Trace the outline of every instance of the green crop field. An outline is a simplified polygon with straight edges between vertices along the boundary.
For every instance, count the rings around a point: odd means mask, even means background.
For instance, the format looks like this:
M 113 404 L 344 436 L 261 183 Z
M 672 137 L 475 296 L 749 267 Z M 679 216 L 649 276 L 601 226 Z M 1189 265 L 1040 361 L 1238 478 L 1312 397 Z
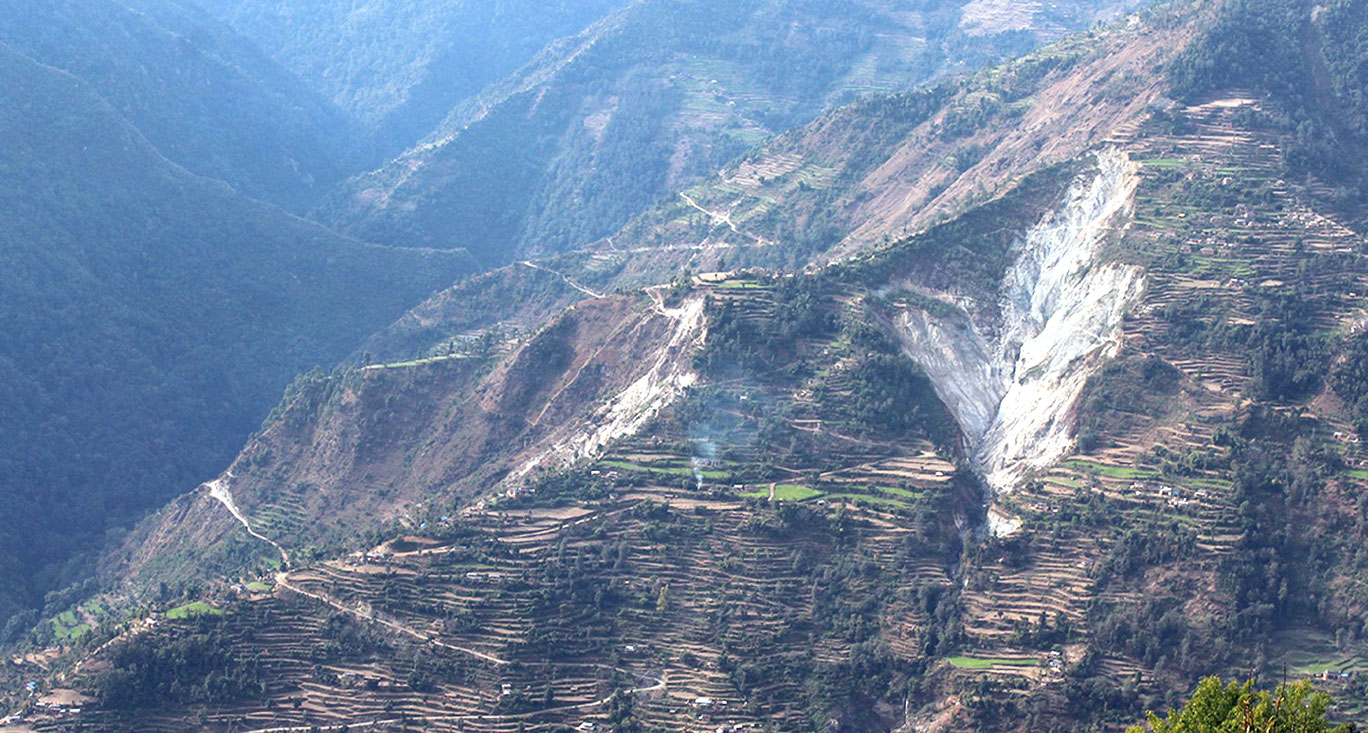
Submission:
M 958 656 L 960 657 L 951 657 L 947 660 L 957 668 L 978 670 L 989 669 L 996 666 L 1030 667 L 1039 666 L 1038 660 L 1026 659 L 979 658 Z
M 226 612 L 222 609 L 216 608 L 202 601 L 196 601 L 172 609 L 166 612 L 166 618 L 176 620 L 207 615 L 222 615 Z
M 802 501 L 822 496 L 824 492 L 812 489 L 804 486 L 792 484 L 777 484 L 774 490 L 774 499 L 785 501 Z M 754 491 L 742 494 L 742 496 L 753 498 L 768 498 L 770 494 L 769 487 L 761 487 Z

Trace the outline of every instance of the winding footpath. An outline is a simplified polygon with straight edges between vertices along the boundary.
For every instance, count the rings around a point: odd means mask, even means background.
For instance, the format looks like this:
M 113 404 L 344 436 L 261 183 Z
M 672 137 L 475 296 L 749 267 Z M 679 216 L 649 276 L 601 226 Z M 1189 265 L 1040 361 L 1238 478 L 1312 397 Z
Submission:
M 381 625 L 422 642 L 472 656 L 499 666 L 508 665 L 510 661 L 476 650 L 450 644 L 399 623 L 382 618 L 373 613 L 350 607 L 324 594 L 313 592 L 291 583 L 287 572 L 282 571 L 275 574 L 274 578 L 277 585 L 295 593 L 315 600 L 368 622 Z
M 774 243 L 750 232 L 739 229 L 731 218 L 730 212 L 719 213 L 708 209 L 698 203 L 686 193 L 681 191 L 679 195 L 689 206 L 705 214 L 715 221 L 724 224 L 732 233 L 751 239 L 756 245 L 765 246 L 773 246 Z

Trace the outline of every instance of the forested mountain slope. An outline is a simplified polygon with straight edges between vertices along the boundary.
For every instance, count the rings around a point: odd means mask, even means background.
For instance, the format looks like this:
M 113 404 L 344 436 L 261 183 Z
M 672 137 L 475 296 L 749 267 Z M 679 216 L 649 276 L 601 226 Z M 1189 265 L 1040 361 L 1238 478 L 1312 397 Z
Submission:
M 921 90 L 871 98 L 824 114 L 732 162 L 698 185 L 658 201 L 609 237 L 564 255 L 510 265 L 439 293 L 369 341 L 367 348 L 386 359 L 443 353 L 452 340 L 470 332 L 496 328 L 511 331 L 531 329 L 562 307 L 590 294 L 665 282 L 682 273 L 752 267 L 798 269 L 894 240 L 1003 193 L 1030 172 L 1076 158 L 1090 148 L 1133 128 L 1154 103 L 1164 104 L 1162 80 L 1152 71 L 1170 60 L 1191 34 L 1183 25 L 1153 21 L 1091 32 L 1058 43 L 997 68 Z
M 172 495 L 222 467 L 297 371 L 344 357 L 363 336 L 469 268 L 463 254 L 387 249 L 345 239 L 266 204 L 244 198 L 222 182 L 197 176 L 168 160 L 90 84 L 0 45 L 0 95 L 8 101 L 0 112 L 0 220 L 5 273 L 0 289 L 0 434 L 0 554 L 5 578 L 0 603 L 7 637 L 21 632 L 37 617 L 16 611 L 43 603 L 43 593 L 85 577 L 90 567 L 66 563 Z
M 413 0 L 368 0 L 359 3 L 334 0 L 196 0 L 199 4 L 224 21 L 358 120 L 384 151 L 392 155 L 429 133 L 453 107 L 524 64 L 553 39 L 577 33 L 613 9 L 626 5 L 628 0 L 558 0 L 551 2 L 492 0 L 445 0 L 441 2 L 417 2 Z
M 809 120 L 823 109 L 867 93 L 911 88 L 935 76 L 1016 53 L 1124 6 L 1117 3 L 1069 2 L 1012 13 L 1000 3 L 932 3 L 913 9 L 881 0 L 836 3 L 818 2 L 644 0 L 609 15 L 577 35 L 555 42 L 519 71 L 454 108 L 444 123 L 423 141 L 381 169 L 355 179 L 318 211 L 318 217 L 360 237 L 388 243 L 467 247 L 487 264 L 500 265 L 517 256 L 561 252 L 608 235 L 663 193 L 688 185 L 775 133 Z
M 256 50 L 254 46 L 202 12 L 164 0 L 82 0 L 73 3 L 58 0 L 6 1 L 0 14 L 0 40 L 38 62 L 70 73 L 88 84 L 143 134 L 162 155 L 196 174 L 224 180 L 244 194 L 282 205 L 296 212 L 305 211 L 333 184 L 368 161 L 367 145 L 349 116 Z

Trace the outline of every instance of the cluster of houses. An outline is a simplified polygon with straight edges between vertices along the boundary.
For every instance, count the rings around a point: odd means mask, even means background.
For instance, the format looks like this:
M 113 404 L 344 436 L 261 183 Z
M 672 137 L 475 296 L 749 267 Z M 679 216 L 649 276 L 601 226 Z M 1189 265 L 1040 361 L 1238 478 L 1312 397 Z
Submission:
M 1359 443 L 1360 441 L 1360 437 L 1357 433 L 1337 431 L 1333 433 L 1333 439 L 1338 442 Z
M 1308 232 L 1339 231 L 1338 226 L 1323 217 L 1308 211 L 1291 211 L 1273 220 L 1260 221 L 1253 211 L 1245 204 L 1237 204 L 1233 216 L 1218 214 L 1209 217 L 1209 223 L 1218 230 L 1229 229 L 1251 230 L 1262 229 L 1303 229 Z M 1180 245 L 1180 251 L 1184 254 L 1196 254 L 1210 256 L 1231 254 L 1238 246 L 1211 230 L 1206 230 L 1197 235 L 1186 238 Z
M 54 690 L 53 692 L 34 701 L 32 714 L 38 716 L 60 717 L 70 715 L 77 715 L 81 713 L 83 704 L 92 701 L 87 697 L 72 690 Z M 0 726 L 23 723 L 25 716 L 22 712 L 13 714 L 0 720 Z M 37 685 L 33 682 L 29 682 L 27 688 L 31 695 L 35 694 Z
M 378 676 L 369 676 L 360 672 L 344 671 L 337 674 L 337 684 L 343 687 L 350 688 L 363 687 L 367 689 L 393 689 L 399 686 L 397 682 Z
M 1302 226 L 1309 232 L 1325 232 L 1338 235 L 1351 235 L 1352 232 L 1331 219 L 1314 212 L 1301 210 L 1288 213 L 1277 221 L 1278 226 L 1283 227 Z
M 1197 254 L 1205 256 L 1228 256 L 1234 253 L 1235 246 L 1228 242 L 1216 240 L 1212 235 L 1203 238 L 1191 237 L 1184 241 L 1179 248 L 1180 252 L 1184 254 Z
M 1176 508 L 1187 506 L 1197 499 L 1205 498 L 1209 493 L 1204 489 L 1199 489 L 1194 492 L 1192 498 L 1182 496 L 1181 491 L 1171 486 L 1162 485 L 1155 488 L 1155 495 L 1164 501 L 1170 507 Z M 1133 482 L 1130 487 L 1135 495 L 1145 495 L 1149 487 L 1143 482 Z
M 465 574 L 465 579 L 469 582 L 479 584 L 494 584 L 504 582 L 505 576 L 503 573 L 494 571 L 470 571 Z

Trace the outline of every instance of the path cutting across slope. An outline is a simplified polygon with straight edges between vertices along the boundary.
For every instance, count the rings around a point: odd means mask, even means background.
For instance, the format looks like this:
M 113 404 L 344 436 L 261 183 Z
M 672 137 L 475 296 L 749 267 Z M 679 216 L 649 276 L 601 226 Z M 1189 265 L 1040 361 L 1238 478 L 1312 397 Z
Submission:
M 525 260 L 518 263 L 524 266 L 535 269 L 555 275 L 560 278 L 569 285 L 579 291 L 594 298 L 602 298 L 606 296 L 582 285 L 560 272 L 537 264 L 529 260 Z

